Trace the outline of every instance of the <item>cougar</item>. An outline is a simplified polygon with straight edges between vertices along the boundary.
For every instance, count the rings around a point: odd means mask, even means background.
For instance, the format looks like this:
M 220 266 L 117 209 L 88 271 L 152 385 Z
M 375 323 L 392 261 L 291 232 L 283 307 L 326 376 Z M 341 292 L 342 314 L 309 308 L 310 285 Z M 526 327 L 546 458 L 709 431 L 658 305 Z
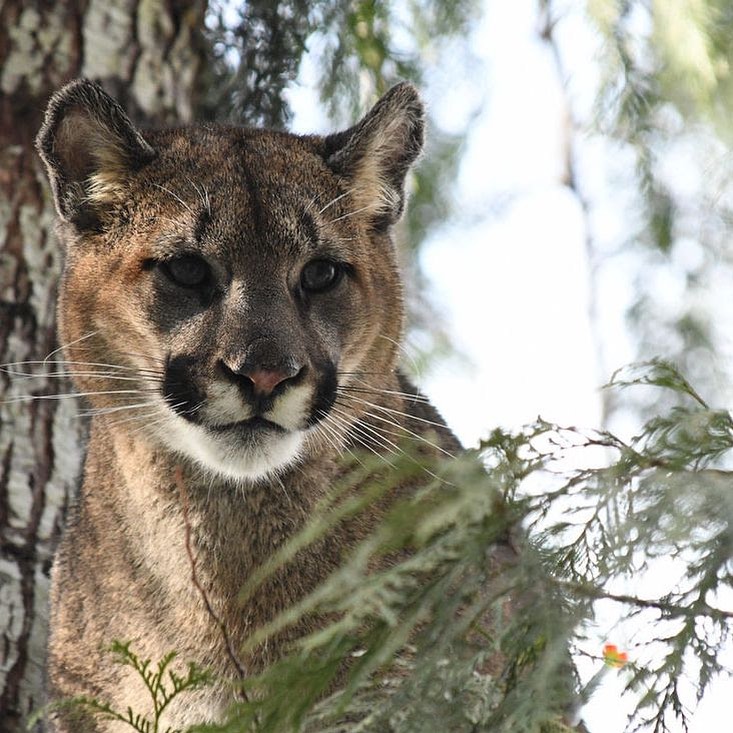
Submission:
M 360 122 L 345 131 L 321 137 L 211 124 L 138 131 L 117 102 L 91 81 L 78 79 L 52 96 L 37 143 L 51 183 L 66 260 L 58 302 L 59 340 L 77 392 L 89 403 L 91 418 L 83 479 L 53 564 L 48 677 L 52 699 L 86 696 L 143 713 L 150 707 L 139 679 L 102 653 L 113 640 L 132 641 L 140 657 L 156 660 L 171 650 L 225 679 L 257 672 L 282 655 L 285 641 L 276 639 L 241 657 L 238 671 L 233 656 L 250 633 L 310 592 L 325 579 L 378 519 L 379 505 L 364 519 L 341 526 L 263 583 L 258 593 L 242 604 L 237 597 L 248 576 L 302 527 L 328 489 L 353 468 L 344 451 L 365 444 L 376 452 L 385 451 L 387 430 L 416 436 L 429 428 L 438 447 L 453 453 L 460 447 L 440 416 L 397 369 L 404 322 L 403 292 L 391 230 L 405 207 L 405 177 L 423 146 L 424 110 L 416 89 L 406 82 L 393 87 Z M 219 720 L 231 699 L 228 686 L 214 684 L 173 701 L 164 722 L 174 728 Z M 120 725 L 76 712 L 56 712 L 52 728 L 63 733 L 127 730 Z M 309 630 L 305 620 L 291 634 Z

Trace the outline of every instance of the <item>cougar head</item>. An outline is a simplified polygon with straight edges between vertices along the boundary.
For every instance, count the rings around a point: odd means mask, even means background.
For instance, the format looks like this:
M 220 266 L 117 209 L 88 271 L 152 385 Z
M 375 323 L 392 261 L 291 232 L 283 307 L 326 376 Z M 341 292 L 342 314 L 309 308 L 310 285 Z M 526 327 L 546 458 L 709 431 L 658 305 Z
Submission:
M 147 430 L 155 439 L 213 472 L 255 481 L 283 469 L 308 453 L 308 438 L 333 408 L 339 386 L 356 374 L 388 374 L 394 369 L 403 320 L 400 279 L 390 229 L 404 210 L 404 176 L 422 149 L 424 112 L 415 88 L 405 83 L 394 86 L 356 126 L 329 136 L 302 136 L 230 126 L 201 125 L 174 129 L 138 131 L 119 105 L 97 85 L 83 79 L 67 85 L 52 98 L 36 144 L 49 174 L 67 258 L 59 300 L 60 337 L 78 390 L 87 395 L 95 413 L 114 430 Z

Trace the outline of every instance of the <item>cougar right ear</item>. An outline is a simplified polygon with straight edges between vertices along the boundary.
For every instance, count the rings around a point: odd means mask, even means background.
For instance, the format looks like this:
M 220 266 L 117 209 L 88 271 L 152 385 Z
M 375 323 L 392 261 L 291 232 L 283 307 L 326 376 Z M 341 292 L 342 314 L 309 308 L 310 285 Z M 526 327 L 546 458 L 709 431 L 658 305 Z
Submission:
M 421 152 L 424 139 L 424 108 L 417 90 L 409 83 L 403 82 L 391 88 L 362 120 L 350 129 L 326 137 L 323 142 L 324 154 L 327 164 L 332 170 L 346 179 L 355 208 L 370 216 L 378 228 L 389 226 L 398 220 L 404 208 L 405 198 L 405 178 L 408 170 Z
M 101 87 L 85 78 L 71 82 L 53 95 L 48 105 L 44 122 L 36 140 L 37 149 L 46 167 L 58 213 L 63 220 L 73 223 L 80 229 L 98 228 L 104 219 L 104 212 L 124 198 L 129 178 L 135 171 L 155 157 L 155 152 L 133 125 L 119 104 L 103 91 Z

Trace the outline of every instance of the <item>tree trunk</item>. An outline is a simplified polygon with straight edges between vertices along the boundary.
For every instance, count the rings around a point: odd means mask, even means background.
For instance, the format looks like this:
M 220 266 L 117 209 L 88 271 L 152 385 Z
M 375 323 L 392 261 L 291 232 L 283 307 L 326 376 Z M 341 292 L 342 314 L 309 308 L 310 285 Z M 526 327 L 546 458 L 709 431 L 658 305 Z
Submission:
M 0 364 L 41 361 L 55 349 L 55 298 L 63 257 L 53 232 L 54 213 L 51 195 L 32 143 L 50 93 L 67 81 L 80 75 L 99 80 L 143 124 L 191 119 L 205 53 L 201 37 L 205 0 L 184 3 L 173 0 L 93 0 L 65 3 L 0 1 Z M 70 394 L 67 379 L 49 376 L 63 370 L 52 364 L 32 363 L 0 371 L 0 678 L 0 732 L 21 733 L 29 714 L 42 704 L 47 616 L 48 576 L 53 550 L 80 473 L 84 432 L 76 399 L 47 397 Z M 30 372 L 41 376 L 25 378 L 11 372 Z

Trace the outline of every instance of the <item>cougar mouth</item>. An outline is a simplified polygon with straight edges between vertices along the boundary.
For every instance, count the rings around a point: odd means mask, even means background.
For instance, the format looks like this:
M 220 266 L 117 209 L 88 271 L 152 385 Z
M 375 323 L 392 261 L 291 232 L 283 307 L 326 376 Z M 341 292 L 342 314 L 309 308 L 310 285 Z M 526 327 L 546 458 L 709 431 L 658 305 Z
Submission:
M 287 432 L 285 428 L 278 424 L 268 419 L 261 416 L 255 416 L 244 420 L 229 423 L 221 425 L 209 426 L 209 429 L 217 433 L 225 433 L 236 432 L 248 437 L 255 434 L 270 431 L 282 434 Z
M 214 426 L 178 419 L 169 426 L 174 429 L 161 431 L 162 440 L 173 450 L 190 458 L 204 468 L 221 475 L 240 480 L 258 481 L 279 473 L 298 460 L 303 447 L 304 435 L 303 430 L 289 430 L 261 416 L 256 416 L 248 419 Z
M 158 429 L 164 443 L 209 470 L 232 478 L 256 481 L 281 472 L 299 460 L 305 449 L 308 430 L 328 412 L 336 399 L 336 366 L 329 363 L 312 372 L 310 380 L 304 379 L 278 394 L 269 397 L 267 403 L 257 403 L 230 381 L 200 374 L 201 366 L 192 356 L 180 355 L 170 359 L 162 392 L 166 410 L 173 413 L 174 419 Z M 316 381 L 314 374 L 321 375 Z

